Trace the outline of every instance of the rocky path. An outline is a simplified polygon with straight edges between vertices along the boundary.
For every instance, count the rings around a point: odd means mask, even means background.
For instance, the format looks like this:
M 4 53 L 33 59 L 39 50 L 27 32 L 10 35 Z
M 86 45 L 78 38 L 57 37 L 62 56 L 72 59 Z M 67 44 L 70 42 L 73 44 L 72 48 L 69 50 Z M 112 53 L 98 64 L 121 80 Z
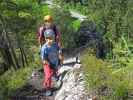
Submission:
M 73 57 L 73 55 L 66 53 L 65 60 L 63 66 L 59 69 L 60 77 L 60 81 L 57 81 L 53 80 L 53 87 L 52 92 L 53 90 L 53 95 L 51 96 L 45 96 L 45 91 L 42 87 L 43 78 L 43 71 L 42 69 L 40 70 L 37 69 L 33 71 L 30 77 L 28 78 L 27 83 L 25 86 L 18 90 L 14 96 L 10 98 L 12 99 L 10 100 L 90 100 L 85 88 L 83 78 L 83 74 L 81 70 L 82 65 L 80 64 L 79 63 L 80 60 L 76 57 Z
M 57 86 L 56 81 L 53 81 L 53 87 L 54 87 L 52 91 L 53 91 L 53 95 L 51 96 L 45 96 L 45 89 L 44 91 L 42 87 L 43 77 L 43 70 L 34 70 L 32 73 L 31 77 L 27 80 L 27 84 L 16 92 L 16 93 L 12 98 L 11 96 L 11 100 L 89 100 L 87 95 L 85 91 L 83 79 L 82 73 L 80 73 L 81 64 L 77 64 L 77 60 L 74 56 L 74 58 L 69 58 L 64 61 L 64 65 L 60 68 L 59 73 L 61 74 L 60 78 L 60 82 Z
M 27 84 L 16 92 L 16 96 L 15 94 L 12 98 L 11 96 L 11 100 L 91 100 L 85 90 L 83 79 L 83 75 L 84 74 L 80 73 L 81 69 L 81 64 L 77 64 L 79 63 L 79 60 L 74 56 L 70 54 L 72 56 L 70 57 L 65 57 L 68 59 L 65 59 L 64 64 L 60 69 L 59 71 L 61 74 L 61 78 L 62 84 L 54 88 L 53 89 L 53 95 L 51 96 L 45 96 L 45 89 L 44 91 L 42 87 L 43 77 L 43 70 L 34 70 L 31 76 L 27 81 Z M 69 13 L 70 11 L 71 16 L 76 18 L 82 21 L 86 19 L 87 17 L 83 15 L 78 13 L 79 12 L 71 11 L 70 9 Z M 51 6 L 56 4 L 53 4 L 53 0 L 46 0 L 45 3 L 46 3 L 50 6 L 48 7 L 53 7 Z M 56 5 L 56 7 L 60 7 L 58 6 Z M 56 83 L 52 85 L 54 86 Z

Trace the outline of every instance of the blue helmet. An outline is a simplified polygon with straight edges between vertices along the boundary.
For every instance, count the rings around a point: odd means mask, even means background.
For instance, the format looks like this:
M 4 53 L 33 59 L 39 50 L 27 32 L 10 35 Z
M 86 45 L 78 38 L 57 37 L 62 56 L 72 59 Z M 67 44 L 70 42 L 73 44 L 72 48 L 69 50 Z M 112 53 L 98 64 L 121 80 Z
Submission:
M 47 37 L 55 37 L 55 32 L 51 29 L 46 29 L 44 32 L 44 36 Z

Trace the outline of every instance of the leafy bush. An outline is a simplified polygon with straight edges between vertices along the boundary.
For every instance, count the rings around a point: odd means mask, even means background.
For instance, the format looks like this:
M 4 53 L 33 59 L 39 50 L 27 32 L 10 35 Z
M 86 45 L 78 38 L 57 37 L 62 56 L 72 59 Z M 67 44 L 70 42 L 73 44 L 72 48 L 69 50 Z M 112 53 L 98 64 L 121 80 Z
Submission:
M 0 91 L 1 89 L 0 94 L 0 99 L 3 100 L 8 100 L 10 96 L 14 95 L 15 91 L 19 88 L 20 88 L 24 85 L 26 84 L 27 80 L 27 79 L 30 75 L 32 70 L 33 70 L 34 67 L 24 67 L 26 68 L 22 68 L 16 71 L 12 70 L 7 71 L 7 72 L 0 76 Z M 31 65 L 33 65 L 32 63 Z
M 74 18 L 72 18 L 69 12 L 63 9 L 59 10 L 59 8 L 53 8 L 52 10 L 51 8 L 52 14 L 52 15 L 54 18 L 55 23 L 59 29 L 61 33 L 61 38 L 63 46 L 63 47 L 67 48 L 71 48 L 76 46 L 75 41 L 74 39 L 76 35 L 76 31 L 77 31 L 80 25 L 80 22 Z
M 84 78 L 86 83 L 86 86 L 90 92 L 91 93 L 100 96 L 98 97 L 102 99 L 100 100 L 118 100 L 123 99 L 121 100 L 126 100 L 128 92 L 128 90 L 132 89 L 133 88 L 131 84 L 133 84 L 133 80 L 131 76 L 133 72 L 131 66 L 122 67 L 118 69 L 114 69 L 111 65 L 111 63 L 106 61 L 107 60 L 101 61 L 103 60 L 98 59 L 93 55 L 88 51 L 90 50 L 86 50 L 85 54 L 82 57 L 81 61 L 84 67 L 83 68 L 85 76 Z
M 102 86 L 103 84 L 103 86 L 107 84 L 105 80 L 109 80 L 108 79 L 107 75 L 108 77 L 110 73 L 109 74 L 109 70 L 106 65 L 105 62 L 101 61 L 103 60 L 98 60 L 97 58 L 92 55 L 89 55 L 89 53 L 86 53 L 83 57 L 82 55 L 82 60 L 81 60 L 83 64 L 84 68 L 83 68 L 85 72 L 85 80 L 88 80 L 86 81 L 88 85 L 88 86 L 92 88 L 93 89 L 97 89 L 101 87 L 99 86 Z
M 80 24 L 81 24 L 80 20 L 76 20 L 72 22 L 72 28 L 76 31 L 78 31 L 79 27 L 80 29 Z

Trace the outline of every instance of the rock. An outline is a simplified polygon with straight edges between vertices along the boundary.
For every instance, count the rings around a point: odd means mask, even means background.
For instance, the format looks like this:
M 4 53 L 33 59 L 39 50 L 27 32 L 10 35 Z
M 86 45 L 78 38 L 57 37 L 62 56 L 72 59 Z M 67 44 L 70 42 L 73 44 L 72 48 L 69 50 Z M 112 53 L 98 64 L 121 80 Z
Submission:
M 28 84 L 32 86 L 33 88 L 38 90 L 42 90 L 43 87 L 42 82 L 43 84 L 42 72 L 41 74 L 38 70 L 34 70 L 31 75 L 31 76 L 28 81 Z
M 106 48 L 108 44 L 106 43 L 105 45 L 105 40 L 103 40 L 102 35 L 100 32 L 97 32 L 96 27 L 96 26 L 93 22 L 89 21 L 83 21 L 81 24 L 79 31 L 77 33 L 77 37 L 75 39 L 77 47 L 79 47 L 87 45 L 88 48 L 93 48 L 95 51 L 96 57 L 99 58 L 104 58 L 106 54 L 106 49 L 108 48 Z
M 73 67 L 77 69 L 81 68 L 81 64 L 75 64 Z
M 70 68 L 72 69 L 66 70 L 68 71 L 65 75 L 62 81 L 63 81 L 63 84 L 61 88 L 57 93 L 55 97 L 55 100 L 89 100 L 89 98 L 86 91 L 83 79 L 83 73 L 79 72 L 79 68 L 81 67 L 81 64 L 75 64 L 74 67 Z
M 63 66 L 59 69 L 58 73 L 61 74 L 66 71 L 72 70 L 73 68 L 69 66 Z
M 76 42 L 77 40 L 77 45 L 80 46 L 82 46 L 88 43 L 93 40 L 99 39 L 100 38 L 100 34 L 96 32 L 96 26 L 93 22 L 87 21 L 83 21 L 81 24 L 80 28 L 77 34 L 78 34 L 78 36 Z
M 75 18 L 77 18 L 81 21 L 85 21 L 83 20 L 87 19 L 87 16 L 85 16 L 74 11 L 70 10 L 71 16 Z

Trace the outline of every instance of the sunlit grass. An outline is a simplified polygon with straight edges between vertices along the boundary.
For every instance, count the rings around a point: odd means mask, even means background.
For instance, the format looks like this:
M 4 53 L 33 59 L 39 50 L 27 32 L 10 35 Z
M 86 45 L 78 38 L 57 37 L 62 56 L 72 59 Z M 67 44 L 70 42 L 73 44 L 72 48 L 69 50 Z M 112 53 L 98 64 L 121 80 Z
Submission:
M 39 51 L 39 47 L 33 46 L 31 49 L 31 53 L 33 53 L 34 59 L 35 57 L 34 61 L 29 63 L 30 64 L 17 70 L 15 70 L 11 69 L 6 72 L 2 75 L 0 77 L 0 100 L 7 100 L 10 96 L 14 95 L 15 91 L 23 86 L 27 83 L 28 79 L 31 75 L 32 71 L 36 68 L 40 69 L 42 67 L 41 64 L 40 57 L 38 53 Z
M 84 77 L 86 85 L 87 88 L 90 93 L 94 93 L 99 96 L 100 100 L 119 100 L 124 98 L 127 98 L 127 93 L 131 90 L 133 89 L 133 71 L 132 62 L 128 62 L 127 66 L 123 67 L 119 67 L 119 69 L 117 68 L 111 67 L 112 65 L 111 63 L 106 61 L 106 60 L 97 59 L 94 55 L 89 52 L 89 48 L 84 54 L 82 57 L 81 61 L 83 65 Z M 105 87 L 105 91 L 104 89 Z M 123 99 L 125 100 L 127 99 Z

